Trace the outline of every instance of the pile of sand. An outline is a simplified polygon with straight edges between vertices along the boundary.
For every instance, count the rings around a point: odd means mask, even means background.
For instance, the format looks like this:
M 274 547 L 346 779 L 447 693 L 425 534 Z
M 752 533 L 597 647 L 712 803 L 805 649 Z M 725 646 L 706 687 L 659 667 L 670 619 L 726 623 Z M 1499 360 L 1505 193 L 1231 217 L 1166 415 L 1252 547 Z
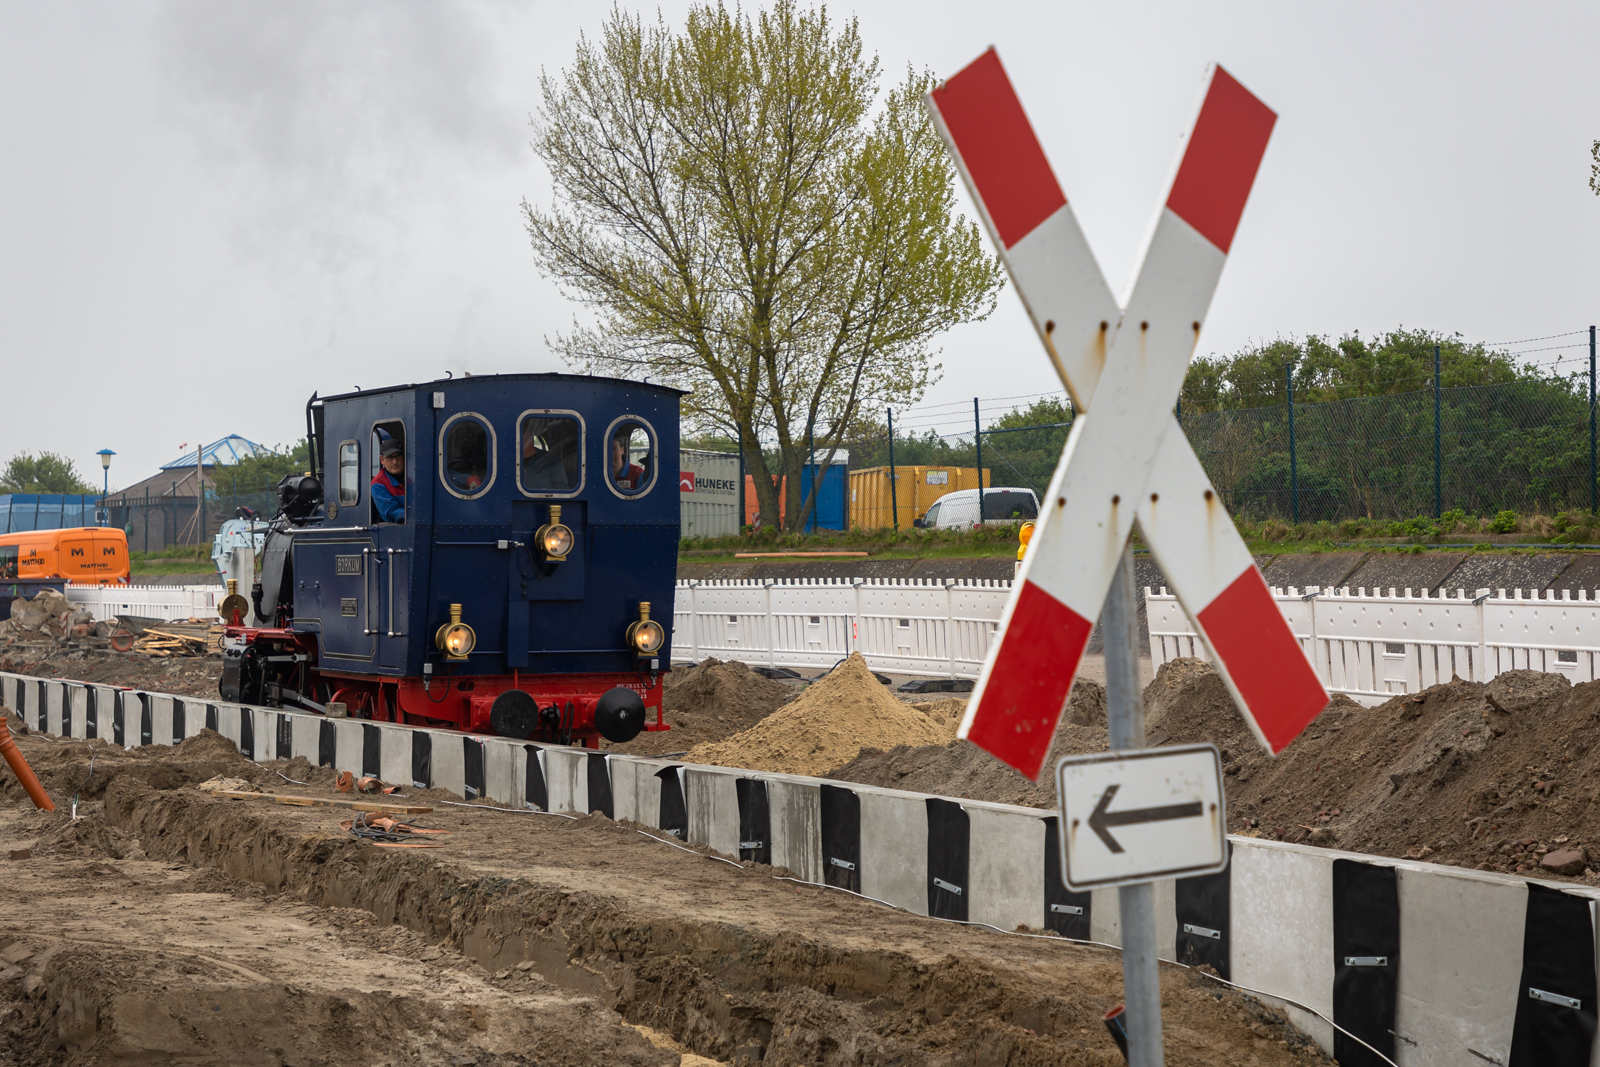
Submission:
M 720 740 L 750 728 L 795 696 L 796 689 L 752 671 L 742 662 L 709 658 L 689 668 L 675 668 L 667 674 L 664 684 L 664 719 L 672 728 L 663 732 L 645 732 L 625 744 L 605 744 L 606 749 L 637 755 L 655 755 L 686 751 L 699 744 Z
M 889 694 L 875 678 L 860 654 L 855 652 L 828 675 L 810 685 L 801 695 L 747 730 L 721 741 L 698 744 L 685 757 L 690 762 L 816 776 L 853 759 L 864 746 L 939 745 L 952 740 L 957 720 L 950 707 L 963 702 L 946 700 L 929 705 L 908 704 Z

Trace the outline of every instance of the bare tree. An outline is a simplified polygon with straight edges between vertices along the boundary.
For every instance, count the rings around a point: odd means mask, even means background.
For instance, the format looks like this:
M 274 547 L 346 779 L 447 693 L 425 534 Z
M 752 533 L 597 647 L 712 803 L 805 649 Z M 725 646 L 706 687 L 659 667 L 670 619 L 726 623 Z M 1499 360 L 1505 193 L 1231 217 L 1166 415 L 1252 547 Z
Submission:
M 737 441 L 754 481 L 764 523 L 775 526 L 780 507 L 774 475 L 785 474 L 787 527 L 803 528 L 814 501 L 800 498 L 800 470 L 810 435 L 829 461 L 863 404 L 914 403 L 938 375 L 932 339 L 955 324 L 984 318 L 993 310 L 1002 275 L 973 223 L 955 217 L 952 164 L 920 101 L 932 79 L 913 72 L 878 105 L 878 63 L 864 54 L 855 21 L 835 27 L 823 11 L 801 11 L 792 0 L 782 0 L 756 15 L 707 4 L 691 8 L 681 33 L 613 8 L 598 41 L 580 39 L 573 67 L 544 79 L 533 147 L 552 173 L 557 198 L 549 211 L 522 204 L 539 267 L 594 312 L 595 320 L 551 341 L 568 362 L 591 372 L 649 378 L 689 389 L 684 416 L 701 432 L 722 432 Z M 777 442 L 775 470 L 762 442 Z

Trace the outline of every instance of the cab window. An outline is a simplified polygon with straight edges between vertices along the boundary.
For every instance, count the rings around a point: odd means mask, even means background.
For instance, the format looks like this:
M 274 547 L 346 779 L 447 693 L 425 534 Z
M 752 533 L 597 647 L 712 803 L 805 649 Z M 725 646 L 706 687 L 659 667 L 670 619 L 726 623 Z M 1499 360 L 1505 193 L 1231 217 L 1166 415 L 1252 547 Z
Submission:
M 582 458 L 582 425 L 576 417 L 563 414 L 529 413 L 522 418 L 518 430 L 520 460 L 518 470 L 519 487 L 525 494 L 565 494 L 581 490 L 583 481 Z
M 624 498 L 636 497 L 647 493 L 655 481 L 656 465 L 656 447 L 653 433 L 648 425 L 640 420 L 624 418 L 614 423 L 608 433 L 606 448 L 607 480 L 613 491 Z
M 406 459 L 407 436 L 404 422 L 397 420 L 374 423 L 371 435 L 368 464 L 369 504 L 369 523 L 404 523 L 406 519 L 406 486 L 408 465 Z M 390 464 L 396 469 L 390 470 L 385 467 L 383 457 L 386 450 L 394 455 L 398 448 L 398 462 Z M 359 447 L 354 450 L 356 462 L 355 475 L 359 481 Z M 340 497 L 344 504 L 343 468 L 341 464 Z M 353 500 L 359 500 L 359 487 Z M 341 463 L 345 453 L 341 446 Z M 354 447 L 357 442 L 347 442 Z
M 0 546 L 0 579 L 14 579 L 18 577 L 18 568 L 19 548 L 15 545 Z
M 338 503 L 342 506 L 354 505 L 359 499 L 360 481 L 359 444 L 352 440 L 340 443 L 338 457 Z
M 495 476 L 494 463 L 493 432 L 488 423 L 476 415 L 464 414 L 454 416 L 445 426 L 440 445 L 441 479 L 448 490 L 454 495 L 468 499 L 480 496 L 492 485 Z

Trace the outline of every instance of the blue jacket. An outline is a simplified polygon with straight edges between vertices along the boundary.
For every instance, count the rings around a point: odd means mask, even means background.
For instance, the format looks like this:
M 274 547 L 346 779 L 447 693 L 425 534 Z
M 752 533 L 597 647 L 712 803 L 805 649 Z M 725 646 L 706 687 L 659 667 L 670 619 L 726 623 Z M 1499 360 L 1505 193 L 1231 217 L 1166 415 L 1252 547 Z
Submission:
M 381 470 L 371 483 L 371 495 L 373 503 L 382 522 L 403 523 L 405 515 L 404 499 L 405 495 L 405 483 L 394 481 L 386 470 Z

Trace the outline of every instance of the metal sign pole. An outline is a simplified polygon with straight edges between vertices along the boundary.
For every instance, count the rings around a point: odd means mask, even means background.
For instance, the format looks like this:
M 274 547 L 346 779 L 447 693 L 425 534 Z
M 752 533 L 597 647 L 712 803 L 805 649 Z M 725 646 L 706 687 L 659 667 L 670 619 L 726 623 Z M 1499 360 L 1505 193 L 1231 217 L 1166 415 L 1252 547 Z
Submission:
M 1123 954 L 1125 1012 L 1123 1017 L 1128 1035 L 1128 1061 L 1131 1067 L 1164 1067 L 1153 885 L 1143 883 L 1119 887 L 1120 920 Z M 1102 612 L 1109 739 L 1111 750 L 1144 748 L 1145 740 L 1137 636 L 1137 602 L 1135 598 L 1131 543 L 1125 543 Z

